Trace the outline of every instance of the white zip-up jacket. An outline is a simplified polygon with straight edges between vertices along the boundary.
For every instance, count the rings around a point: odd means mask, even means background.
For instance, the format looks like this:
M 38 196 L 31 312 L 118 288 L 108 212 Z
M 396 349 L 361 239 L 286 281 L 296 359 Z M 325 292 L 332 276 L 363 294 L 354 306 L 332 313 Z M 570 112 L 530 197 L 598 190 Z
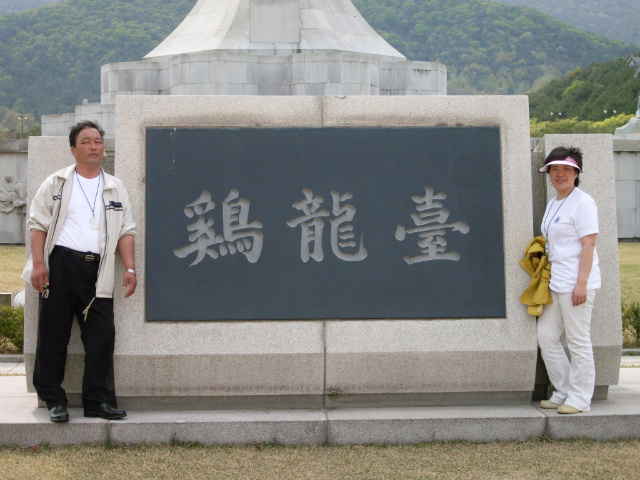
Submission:
M 135 224 L 132 217 L 131 207 L 127 191 L 122 181 L 102 171 L 104 180 L 102 211 L 100 230 L 100 258 L 96 289 L 96 298 L 112 298 L 114 289 L 114 263 L 117 244 L 120 238 L 126 235 L 135 235 Z M 27 224 L 28 233 L 38 230 L 46 233 L 44 261 L 46 267 L 49 271 L 49 256 L 55 246 L 63 226 L 70 201 L 75 164 L 58 171 L 47 178 L 39 188 L 31 204 Z M 33 265 L 30 255 L 21 278 L 30 284 Z

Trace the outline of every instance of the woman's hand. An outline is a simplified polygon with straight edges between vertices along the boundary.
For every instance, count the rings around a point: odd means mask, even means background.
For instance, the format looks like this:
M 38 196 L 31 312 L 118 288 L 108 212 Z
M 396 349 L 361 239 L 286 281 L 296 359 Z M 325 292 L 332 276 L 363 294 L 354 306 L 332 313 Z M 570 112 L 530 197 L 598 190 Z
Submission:
M 579 261 L 579 269 L 577 282 L 572 293 L 573 306 L 578 306 L 586 302 L 587 294 L 587 284 L 592 266 L 597 234 L 591 234 L 581 237 L 582 250 Z
M 587 291 L 586 284 L 576 284 L 572 293 L 572 298 L 573 306 L 578 306 L 586 302 L 587 295 Z

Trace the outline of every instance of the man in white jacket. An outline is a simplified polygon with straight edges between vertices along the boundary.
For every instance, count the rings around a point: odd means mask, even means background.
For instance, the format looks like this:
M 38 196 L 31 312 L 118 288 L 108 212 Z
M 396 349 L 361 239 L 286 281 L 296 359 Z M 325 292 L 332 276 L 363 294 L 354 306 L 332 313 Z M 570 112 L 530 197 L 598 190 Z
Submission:
M 67 350 L 74 314 L 78 319 L 85 352 L 85 367 L 82 390 L 84 417 L 101 417 L 107 419 L 120 419 L 126 417 L 126 411 L 112 408 L 108 402 L 107 377 L 112 364 L 115 336 L 113 304 L 115 250 L 119 252 L 126 270 L 122 284 L 125 298 L 133 294 L 137 285 L 134 257 L 135 224 L 132 219 L 129 197 L 122 182 L 102 170 L 101 165 L 104 153 L 103 132 L 95 122 L 83 121 L 72 127 L 69 137 L 71 152 L 77 163 L 50 175 L 40 187 L 31 204 L 27 226 L 31 236 L 31 258 L 23 275 L 41 294 L 39 306 L 38 335 L 33 382 L 39 397 L 47 404 L 52 422 L 60 423 L 69 421 L 66 393 L 61 385 L 64 378 Z

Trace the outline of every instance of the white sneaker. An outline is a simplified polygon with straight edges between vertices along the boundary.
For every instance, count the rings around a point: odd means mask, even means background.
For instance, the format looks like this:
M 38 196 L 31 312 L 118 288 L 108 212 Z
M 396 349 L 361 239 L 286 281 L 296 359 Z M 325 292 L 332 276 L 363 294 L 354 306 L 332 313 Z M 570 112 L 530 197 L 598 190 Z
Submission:
M 578 409 L 572 406 L 565 404 L 559 407 L 558 408 L 558 413 L 561 414 L 572 414 L 581 413 L 581 410 Z

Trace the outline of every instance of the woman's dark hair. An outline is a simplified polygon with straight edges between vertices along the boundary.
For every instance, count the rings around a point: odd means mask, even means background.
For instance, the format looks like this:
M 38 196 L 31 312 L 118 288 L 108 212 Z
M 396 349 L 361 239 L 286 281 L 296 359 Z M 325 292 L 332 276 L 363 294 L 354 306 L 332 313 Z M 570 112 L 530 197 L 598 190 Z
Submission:
M 546 165 L 552 161 L 557 160 L 562 160 L 568 157 L 570 157 L 575 160 L 579 167 L 579 169 L 574 167 L 578 175 L 573 183 L 576 188 L 579 184 L 579 174 L 583 167 L 582 157 L 582 153 L 580 149 L 576 147 L 564 147 L 560 146 L 553 149 L 545 159 L 544 165 Z M 549 174 L 549 168 L 546 173 Z

